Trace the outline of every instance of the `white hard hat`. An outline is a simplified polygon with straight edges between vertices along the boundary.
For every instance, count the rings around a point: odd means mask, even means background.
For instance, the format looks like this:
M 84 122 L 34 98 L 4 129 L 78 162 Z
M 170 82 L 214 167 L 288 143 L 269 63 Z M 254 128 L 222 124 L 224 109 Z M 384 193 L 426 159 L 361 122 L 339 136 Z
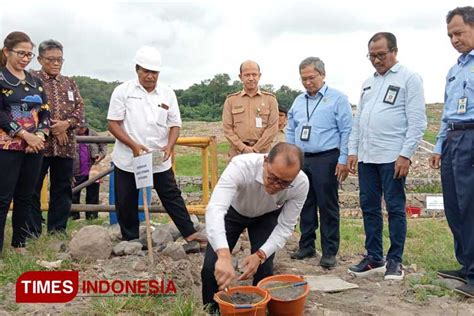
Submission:
M 137 50 L 135 55 L 134 62 L 138 65 L 148 70 L 155 71 L 160 71 L 162 66 L 161 57 L 159 50 L 153 47 L 148 46 L 144 46 Z

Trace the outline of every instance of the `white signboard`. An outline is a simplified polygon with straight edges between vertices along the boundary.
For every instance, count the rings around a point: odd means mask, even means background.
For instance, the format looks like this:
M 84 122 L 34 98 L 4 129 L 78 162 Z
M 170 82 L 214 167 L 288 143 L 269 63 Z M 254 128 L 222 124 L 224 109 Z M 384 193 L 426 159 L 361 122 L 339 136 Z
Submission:
M 443 198 L 442 196 L 427 196 L 426 199 L 426 209 L 433 210 L 442 210 L 444 209 L 444 205 Z
M 141 155 L 133 158 L 133 165 L 136 184 L 137 189 L 153 186 L 152 153 L 146 153 L 148 154 Z

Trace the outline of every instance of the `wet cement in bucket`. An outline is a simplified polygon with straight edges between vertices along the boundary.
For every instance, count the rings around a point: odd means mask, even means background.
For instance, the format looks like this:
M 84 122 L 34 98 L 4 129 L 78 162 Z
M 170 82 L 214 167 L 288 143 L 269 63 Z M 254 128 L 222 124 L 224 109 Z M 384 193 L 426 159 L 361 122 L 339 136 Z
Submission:
M 241 305 L 244 304 L 255 304 L 263 300 L 264 298 L 263 296 L 257 293 L 250 293 L 236 292 L 230 295 L 229 295 L 231 302 L 229 302 L 229 303 Z
M 285 301 L 291 301 L 296 299 L 302 295 L 305 291 L 305 286 L 299 286 L 295 287 L 291 286 L 296 282 L 278 281 L 272 281 L 262 285 L 261 287 L 268 290 L 273 299 L 274 298 Z

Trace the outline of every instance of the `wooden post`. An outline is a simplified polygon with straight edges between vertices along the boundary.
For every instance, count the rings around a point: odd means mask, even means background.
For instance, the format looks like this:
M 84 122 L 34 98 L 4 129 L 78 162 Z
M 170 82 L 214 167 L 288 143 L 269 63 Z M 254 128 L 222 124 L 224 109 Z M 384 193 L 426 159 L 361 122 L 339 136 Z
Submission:
M 207 204 L 209 200 L 209 170 L 208 163 L 209 165 L 208 156 L 208 151 L 207 147 L 201 149 L 202 153 L 202 162 L 201 160 L 202 166 L 202 192 L 203 198 L 202 200 L 204 205 L 208 205 Z
M 142 188 L 144 204 L 144 209 L 146 224 L 147 245 L 149 258 L 151 263 L 153 264 L 154 262 L 152 245 L 151 234 L 151 228 L 149 211 L 148 207 L 147 188 Z
M 217 143 L 216 136 L 211 136 L 209 146 L 210 150 L 211 176 L 211 190 L 213 190 L 217 183 L 218 179 L 218 169 L 217 148 Z

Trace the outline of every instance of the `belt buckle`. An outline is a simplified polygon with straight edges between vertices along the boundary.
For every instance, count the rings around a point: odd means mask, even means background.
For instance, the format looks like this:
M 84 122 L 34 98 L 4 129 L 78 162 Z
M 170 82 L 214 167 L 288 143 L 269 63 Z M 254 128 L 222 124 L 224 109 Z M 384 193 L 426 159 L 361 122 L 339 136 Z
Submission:
M 452 123 L 448 123 L 450 124 L 448 125 L 450 129 L 451 130 L 455 130 L 455 125 L 454 124 L 456 123 L 450 122 Z

